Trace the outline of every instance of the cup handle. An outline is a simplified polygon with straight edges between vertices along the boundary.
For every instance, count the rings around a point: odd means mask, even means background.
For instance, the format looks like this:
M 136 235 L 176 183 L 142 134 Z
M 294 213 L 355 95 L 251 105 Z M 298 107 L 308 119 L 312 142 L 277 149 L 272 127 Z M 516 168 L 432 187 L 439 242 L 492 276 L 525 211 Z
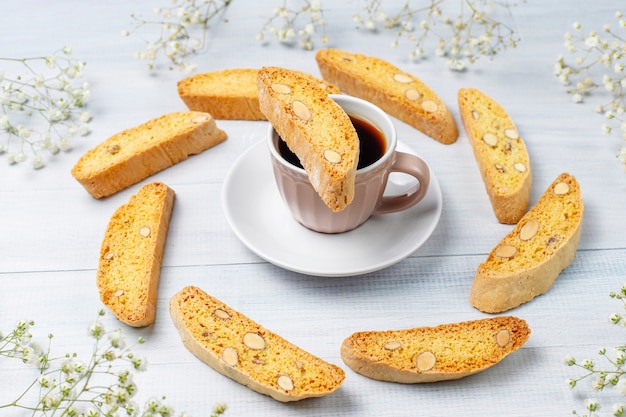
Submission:
M 402 152 L 396 152 L 395 159 L 388 172 L 387 175 L 392 172 L 399 172 L 408 174 L 416 178 L 419 183 L 419 189 L 412 193 L 395 196 L 385 196 L 381 197 L 378 206 L 372 214 L 386 214 L 404 210 L 413 206 L 423 199 L 428 189 L 430 177 L 429 169 L 426 163 L 420 158 L 415 155 Z

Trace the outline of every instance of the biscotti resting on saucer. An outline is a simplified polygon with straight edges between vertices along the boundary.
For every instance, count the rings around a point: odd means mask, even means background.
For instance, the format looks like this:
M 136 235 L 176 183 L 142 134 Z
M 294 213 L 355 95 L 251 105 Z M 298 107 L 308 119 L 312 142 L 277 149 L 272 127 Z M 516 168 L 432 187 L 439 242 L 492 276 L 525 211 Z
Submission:
M 505 224 L 515 224 L 527 211 L 532 183 L 531 164 L 525 144 L 513 122 L 503 107 L 493 99 L 477 89 L 473 88 L 459 89 L 458 96 L 458 103 L 462 121 L 473 150 L 488 195 L 494 212 L 499 222 Z
M 196 287 L 187 286 L 173 296 L 170 303 L 170 311 L 172 319 L 179 332 L 184 346 L 199 359 L 219 372 L 259 393 L 269 396 L 281 402 L 298 401 L 306 398 L 326 396 L 339 388 L 345 377 L 344 370 L 323 360 L 296 346 Z
M 335 212 L 341 211 L 351 203 L 354 197 L 356 172 L 359 155 L 359 138 L 350 118 L 342 108 L 328 96 L 327 91 L 320 87 L 318 83 L 300 72 L 277 67 L 264 67 L 259 70 L 258 85 L 260 108 L 276 131 L 285 142 L 291 151 L 295 153 L 306 171 L 311 184 L 325 204 Z
M 398 68 L 388 62 L 376 57 L 331 48 L 319 50 L 316 54 L 316 60 L 321 74 L 324 79 L 338 86 L 341 91 L 350 95 L 364 99 L 376 105 L 391 115 L 412 126 L 428 136 L 444 144 L 450 144 L 456 141 L 458 137 L 458 129 L 452 115 L 446 105 L 436 93 L 417 77 Z
M 101 245 L 97 275 L 97 285 L 102 302 L 112 311 L 119 320 L 133 327 L 143 327 L 151 324 L 155 321 L 158 286 L 163 255 L 175 194 L 173 190 L 163 183 L 156 182 L 145 185 L 113 214 L 109 222 Z
M 181 80 L 178 84 L 178 94 L 190 110 L 208 112 L 216 119 L 243 120 L 266 120 L 266 116 L 260 111 L 259 104 L 257 81 L 258 69 L 248 68 L 232 68 L 194 75 Z M 303 75 L 310 77 L 330 94 L 340 92 L 337 87 L 323 80 L 315 78 L 309 74 L 303 73 Z
M 526 342 L 530 334 L 530 329 L 524 320 L 511 315 L 457 323 L 445 324 L 434 327 L 425 327 L 397 330 L 356 332 L 344 341 L 341 348 L 342 359 L 354 371 L 367 377 L 377 380 L 410 384 L 459 379 L 484 370 L 494 365 L 519 348 Z
M 573 176 L 563 173 L 548 187 L 537 203 L 499 243 L 492 250 L 485 261 L 478 267 L 470 294 L 470 302 L 475 308 L 488 313 L 497 313 L 512 309 L 548 291 L 561 272 L 573 261 L 579 241 L 584 208 L 579 184 Z
M 85 153 L 72 168 L 72 175 L 95 198 L 107 197 L 175 164 L 226 140 L 226 133 L 217 127 L 214 118 L 209 113 L 189 111 L 168 113 L 137 126 L 122 131 L 110 137 Z

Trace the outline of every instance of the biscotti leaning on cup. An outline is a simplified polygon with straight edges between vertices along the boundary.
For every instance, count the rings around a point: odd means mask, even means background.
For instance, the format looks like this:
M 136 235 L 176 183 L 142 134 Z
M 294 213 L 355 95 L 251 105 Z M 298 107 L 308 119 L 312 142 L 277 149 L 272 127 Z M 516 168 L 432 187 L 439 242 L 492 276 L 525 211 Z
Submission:
M 180 334 L 184 346 L 200 360 L 224 375 L 261 394 L 267 395 L 281 402 L 297 401 L 307 398 L 325 396 L 335 391 L 343 382 L 346 373 L 340 368 L 327 362 L 296 346 L 196 287 L 187 286 L 173 296 L 170 302 L 170 311 L 172 319 Z
M 548 291 L 559 275 L 574 259 L 580 236 L 584 207 L 579 185 L 574 176 L 564 173 L 557 177 L 540 198 L 538 202 L 492 250 L 485 261 L 479 265 L 474 280 L 470 295 L 470 302 L 475 308 L 488 313 L 497 313 L 512 309 Z
M 383 381 L 411 384 L 458 379 L 483 371 L 499 362 L 508 355 L 521 347 L 529 338 L 530 330 L 525 320 L 512 316 L 504 316 L 457 323 L 443 324 L 438 326 L 396 330 L 356 332 L 344 340 L 341 349 L 341 356 L 345 363 L 356 372 L 370 378 Z
M 505 224 L 516 224 L 527 211 L 532 183 L 531 164 L 525 144 L 511 118 L 502 106 L 493 99 L 477 89 L 471 88 L 459 89 L 458 96 L 458 103 L 462 121 L 473 150 L 494 213 L 499 222 Z
M 179 96 L 190 110 L 208 112 L 216 119 L 241 120 L 267 120 L 266 116 L 260 111 L 259 104 L 257 81 L 258 69 L 248 68 L 230 68 L 191 76 L 179 81 L 177 86 Z M 323 80 L 318 79 L 307 73 L 302 74 L 309 77 L 330 94 L 340 92 L 337 87 Z
M 122 131 L 110 137 L 85 153 L 77 162 L 71 172 L 75 179 L 95 198 L 107 197 L 177 163 L 187 159 L 190 155 L 197 154 L 226 140 L 227 136 L 225 132 L 217 127 L 214 119 L 209 113 L 189 111 L 168 113 L 139 125 Z
M 163 254 L 175 195 L 173 190 L 163 183 L 156 182 L 143 185 L 138 192 L 116 210 L 110 219 L 101 246 L 96 281 L 101 300 L 115 315 L 119 320 L 133 327 L 143 327 L 151 324 L 155 321 L 158 287 Z
M 391 115 L 412 126 L 428 136 L 444 144 L 450 144 L 456 141 L 458 137 L 458 129 L 451 113 L 443 101 L 436 93 L 417 77 L 398 68 L 390 63 L 379 58 L 337 49 L 321 49 L 316 54 L 316 60 L 321 74 L 324 79 L 338 86 L 341 91 L 350 95 L 364 99 L 376 105 Z
M 341 211 L 351 203 L 354 197 L 356 172 L 359 155 L 359 138 L 350 118 L 344 110 L 328 96 L 327 91 L 320 87 L 318 83 L 300 72 L 278 67 L 264 67 L 259 70 L 258 85 L 260 108 L 276 131 L 289 148 L 299 159 L 307 174 L 311 184 L 325 204 L 335 212 Z

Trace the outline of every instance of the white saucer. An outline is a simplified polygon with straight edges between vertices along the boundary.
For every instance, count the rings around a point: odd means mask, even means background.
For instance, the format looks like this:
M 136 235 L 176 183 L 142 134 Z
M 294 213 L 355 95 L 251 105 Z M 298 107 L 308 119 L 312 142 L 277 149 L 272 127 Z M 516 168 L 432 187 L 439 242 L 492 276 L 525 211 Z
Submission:
M 363 225 L 349 232 L 338 234 L 325 234 L 312 231 L 304 227 L 293 218 L 284 203 L 275 185 L 267 142 L 263 140 L 253 146 L 238 158 L 225 178 L 222 193 L 222 204 L 227 220 L 237 237 L 254 253 L 269 262 L 285 269 L 304 274 L 319 276 L 352 276 L 380 270 L 396 263 L 410 255 L 429 238 L 439 221 L 442 209 L 442 195 L 438 181 L 431 171 L 429 190 L 423 200 L 417 205 L 407 210 L 391 214 L 372 216 Z M 399 144 L 398 149 L 405 152 L 412 153 Z

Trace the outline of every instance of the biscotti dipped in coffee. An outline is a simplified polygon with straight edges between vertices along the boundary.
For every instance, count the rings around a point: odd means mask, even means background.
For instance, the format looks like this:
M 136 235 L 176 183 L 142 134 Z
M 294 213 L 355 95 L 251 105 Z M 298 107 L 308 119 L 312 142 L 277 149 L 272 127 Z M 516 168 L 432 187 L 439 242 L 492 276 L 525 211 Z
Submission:
M 119 320 L 133 327 L 143 327 L 151 324 L 155 321 L 158 287 L 162 260 L 175 194 L 173 190 L 163 183 L 156 182 L 145 185 L 113 214 L 109 222 L 101 245 L 97 275 L 97 285 L 102 302 L 112 311 Z
M 494 213 L 499 222 L 505 224 L 515 224 L 527 212 L 532 183 L 531 165 L 529 157 L 525 144 L 513 122 L 503 107 L 493 99 L 476 88 L 465 88 L 458 91 L 458 103 L 462 121 L 473 150 Z
M 409 329 L 359 332 L 353 334 L 344 341 L 341 348 L 342 359 L 354 371 L 367 377 L 377 380 L 409 384 L 416 383 L 424 383 L 458 379 L 483 371 L 499 362 L 526 343 L 530 335 L 530 329 L 524 320 L 511 316 L 503 316 L 478 320 Z
M 95 198 L 107 197 L 177 163 L 187 159 L 190 155 L 197 154 L 226 140 L 227 136 L 225 132 L 218 128 L 212 116 L 208 113 L 188 111 L 168 113 L 139 125 L 122 131 L 110 137 L 85 153 L 77 162 L 71 172 L 75 179 Z
M 321 74 L 324 79 L 338 86 L 342 92 L 364 99 L 378 106 L 391 115 L 412 126 L 428 136 L 444 144 L 454 143 L 458 137 L 458 128 L 451 113 L 443 101 L 436 93 L 417 77 L 398 68 L 392 64 L 379 58 L 337 49 L 320 49 L 316 54 L 316 60 Z
M 299 72 L 278 67 L 263 67 L 258 73 L 258 84 L 260 108 L 279 135 L 296 155 L 307 173 L 311 184 L 325 204 L 335 212 L 341 211 L 351 203 L 354 197 L 356 172 L 359 155 L 359 137 L 349 117 L 341 107 L 329 97 L 327 91 L 319 86 L 317 82 Z
M 339 388 L 345 377 L 344 370 L 323 360 L 296 346 L 196 287 L 187 286 L 173 296 L 170 303 L 170 311 L 172 319 L 179 332 L 184 346 L 199 359 L 219 372 L 259 393 L 269 396 L 281 402 L 298 401 L 306 398 L 326 396 Z
M 470 294 L 470 302 L 475 308 L 488 313 L 497 313 L 512 309 L 548 291 L 562 271 L 573 262 L 579 241 L 584 208 L 580 187 L 574 176 L 564 173 L 556 178 L 543 194 L 537 203 L 501 241 L 492 250 L 485 261 L 478 267 Z
M 208 112 L 216 119 L 243 120 L 266 120 L 265 115 L 260 111 L 259 104 L 257 82 L 258 69 L 248 68 L 233 68 L 198 74 L 185 78 L 178 83 L 178 94 L 190 110 Z M 310 77 L 329 93 L 340 93 L 339 88 L 323 80 L 315 78 L 309 74 L 303 73 L 303 75 Z

